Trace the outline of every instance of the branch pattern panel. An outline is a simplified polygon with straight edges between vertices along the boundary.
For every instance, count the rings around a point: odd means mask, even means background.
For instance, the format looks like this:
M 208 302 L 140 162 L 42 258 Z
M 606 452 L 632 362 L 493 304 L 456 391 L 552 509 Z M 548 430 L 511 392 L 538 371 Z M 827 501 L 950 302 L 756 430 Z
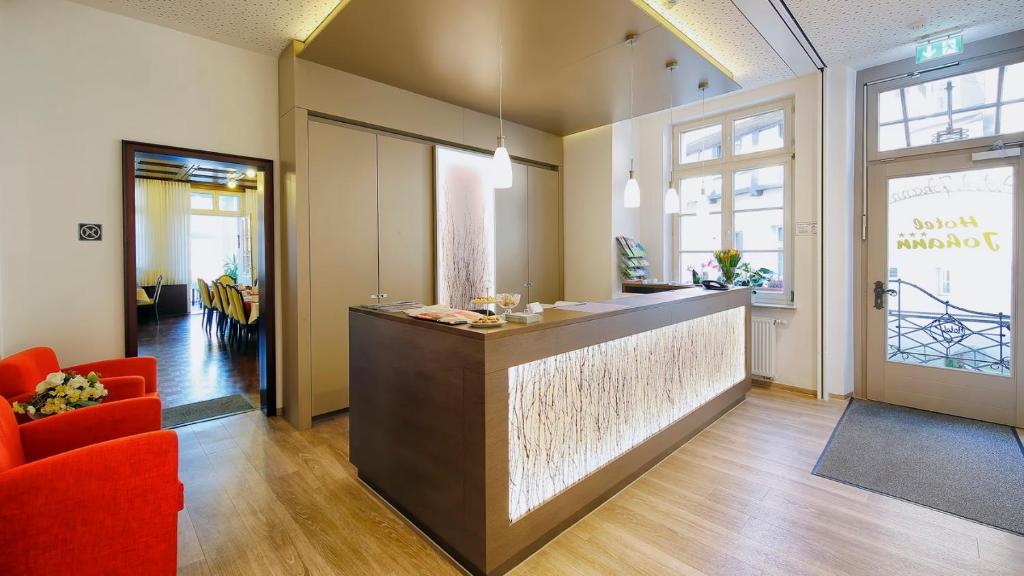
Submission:
M 631 449 L 640 444 L 745 378 L 745 308 L 740 307 L 509 368 L 509 516 L 511 523 Z

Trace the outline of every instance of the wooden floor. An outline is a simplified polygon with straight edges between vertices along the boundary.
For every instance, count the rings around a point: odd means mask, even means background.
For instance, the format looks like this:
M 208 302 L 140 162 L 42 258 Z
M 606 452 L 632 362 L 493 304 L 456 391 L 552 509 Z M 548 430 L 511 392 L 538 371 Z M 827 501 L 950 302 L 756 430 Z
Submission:
M 880 574 L 884 575 L 1024 574 L 1024 538 L 898 500 L 819 478 L 809 474 L 845 405 L 844 401 L 823 402 L 792 393 L 754 388 L 747 400 L 623 491 L 512 571 L 515 575 L 554 574 L 573 576 L 596 574 Z M 254 412 L 180 429 L 180 476 L 186 487 L 186 507 L 179 520 L 179 574 L 459 574 L 458 569 L 361 484 L 347 458 L 348 416 L 341 415 L 317 422 L 310 431 L 297 432 L 282 420 Z
M 163 317 L 159 324 L 152 321 L 140 322 L 138 329 L 139 354 L 158 358 L 158 390 L 165 408 L 237 394 L 243 395 L 256 407 L 260 407 L 258 347 L 252 343 L 246 351 L 228 341 L 214 330 L 207 332 L 203 327 L 201 313 L 182 316 Z

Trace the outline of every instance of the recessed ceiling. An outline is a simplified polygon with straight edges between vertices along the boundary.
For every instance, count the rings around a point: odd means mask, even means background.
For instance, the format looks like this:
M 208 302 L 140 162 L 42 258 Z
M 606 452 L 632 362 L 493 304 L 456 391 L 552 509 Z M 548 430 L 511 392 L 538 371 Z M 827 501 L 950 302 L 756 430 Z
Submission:
M 234 181 L 238 190 L 256 189 L 257 183 L 255 177 L 247 177 L 247 171 L 254 170 L 254 167 L 238 164 L 151 153 L 137 153 L 135 157 L 135 178 L 145 178 L 178 181 L 215 186 L 228 187 L 230 182 Z
M 635 116 L 698 100 L 697 81 L 708 80 L 707 97 L 735 90 L 739 86 L 645 9 L 629 0 L 520 0 L 501 2 L 494 0 L 351 0 L 314 34 L 299 54 L 301 58 L 487 114 L 498 115 L 499 22 L 503 22 L 504 118 L 554 134 L 565 135 L 627 119 L 631 114 L 630 82 L 631 66 L 635 63 L 635 93 L 631 108 Z M 639 38 L 632 49 L 625 44 L 626 33 L 637 33 Z M 670 60 L 678 60 L 678 68 L 671 76 L 664 65 Z
M 839 2 L 826 0 L 786 0 L 792 11 L 828 65 L 845 64 L 858 69 L 912 57 L 918 40 L 953 30 L 964 30 L 967 42 L 994 36 L 1024 28 L 1024 0 L 958 0 L 954 2 L 937 2 L 933 0 L 863 0 Z
M 787 4 L 828 65 L 847 64 L 857 69 L 910 57 L 917 39 L 954 29 L 963 29 L 968 42 L 1024 28 L 1024 7 L 1021 0 L 960 0 L 938 4 L 933 0 L 785 0 Z M 305 40 L 338 4 L 340 0 L 72 0 L 79 3 L 274 56 L 293 39 Z M 649 6 L 733 73 L 735 81 L 745 89 L 791 78 L 795 75 L 756 28 L 730 0 L 632 0 Z M 428 6 L 445 0 L 422 0 Z M 394 0 L 375 0 L 393 5 Z M 520 0 L 505 0 L 509 6 Z
M 243 48 L 276 56 L 292 39 L 305 39 L 331 12 L 340 0 L 72 0 L 79 3 Z

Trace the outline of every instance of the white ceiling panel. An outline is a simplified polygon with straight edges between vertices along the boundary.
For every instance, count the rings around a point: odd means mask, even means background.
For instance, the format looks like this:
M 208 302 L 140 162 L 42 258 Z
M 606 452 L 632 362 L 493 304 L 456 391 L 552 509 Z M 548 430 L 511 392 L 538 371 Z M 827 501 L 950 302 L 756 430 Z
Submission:
M 737 83 L 744 88 L 767 84 L 794 77 L 794 73 L 763 37 L 757 29 L 730 0 L 642 0 L 700 46 L 732 72 Z
M 828 65 L 846 64 L 858 69 L 911 57 L 919 40 L 945 32 L 962 29 L 968 42 L 1005 33 L 1024 28 L 1024 0 L 960 0 L 949 2 L 938 2 L 934 0 L 867 0 L 845 1 L 823 0 L 786 0 L 787 4 Z
M 254 51 L 276 55 L 293 39 L 305 39 L 330 13 L 338 4 L 338 0 L 73 0 L 79 3 Z

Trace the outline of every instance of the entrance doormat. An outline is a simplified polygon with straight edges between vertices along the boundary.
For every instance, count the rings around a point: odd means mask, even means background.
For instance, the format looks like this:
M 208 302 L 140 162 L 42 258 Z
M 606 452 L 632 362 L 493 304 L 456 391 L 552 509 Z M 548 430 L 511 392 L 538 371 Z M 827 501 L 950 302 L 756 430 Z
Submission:
M 908 501 L 1024 536 L 1024 447 L 1015 429 L 1011 427 L 872 401 L 851 399 L 812 472 L 815 475 Z
M 163 428 L 174 428 L 194 423 L 250 411 L 255 409 L 244 396 L 238 394 L 167 408 L 162 411 Z

